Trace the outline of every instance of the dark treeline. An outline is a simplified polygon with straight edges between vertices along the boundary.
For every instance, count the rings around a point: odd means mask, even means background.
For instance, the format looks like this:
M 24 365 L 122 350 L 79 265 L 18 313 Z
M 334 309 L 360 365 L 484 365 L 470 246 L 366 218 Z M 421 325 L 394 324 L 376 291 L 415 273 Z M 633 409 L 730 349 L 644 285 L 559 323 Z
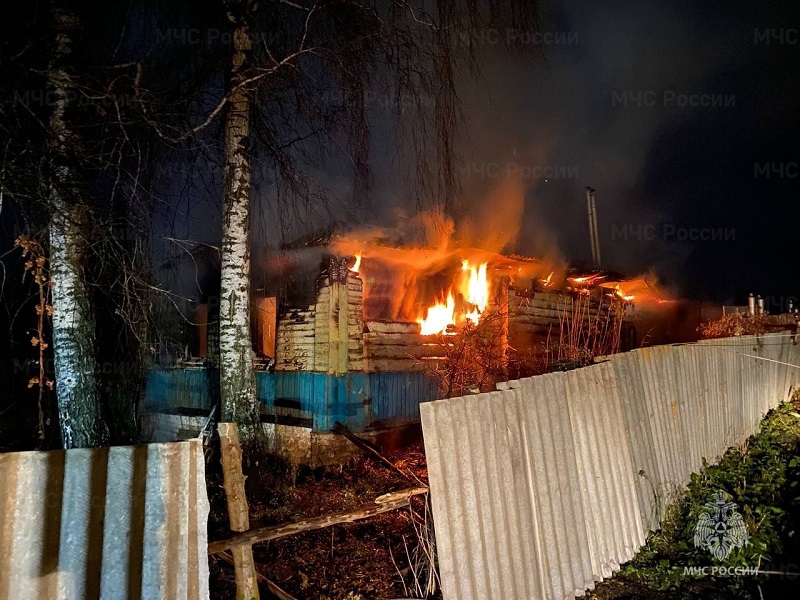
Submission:
M 193 317 L 177 280 L 187 276 L 180 266 L 189 263 L 198 298 L 219 297 L 218 315 L 221 417 L 241 424 L 245 437 L 254 435 L 257 410 L 252 374 L 253 356 L 250 328 L 252 213 L 269 216 L 274 246 L 303 231 L 311 215 L 327 215 L 334 199 L 358 210 L 368 204 L 375 127 L 405 172 L 417 207 L 444 198 L 449 209 L 458 211 L 459 183 L 454 161 L 461 116 L 456 80 L 477 66 L 476 47 L 464 42 L 499 24 L 522 31 L 536 30 L 535 5 L 495 0 L 409 4 L 402 2 L 212 0 L 167 3 L 139 0 L 117 3 L 54 1 L 4 7 L 0 28 L 0 278 L 0 448 L 70 447 L 128 443 L 138 440 L 145 375 L 166 347 L 180 353 L 180 327 Z M 187 231 L 182 218 L 192 210 L 218 216 L 222 231 Z M 326 184 L 326 168 L 348 181 L 345 195 Z

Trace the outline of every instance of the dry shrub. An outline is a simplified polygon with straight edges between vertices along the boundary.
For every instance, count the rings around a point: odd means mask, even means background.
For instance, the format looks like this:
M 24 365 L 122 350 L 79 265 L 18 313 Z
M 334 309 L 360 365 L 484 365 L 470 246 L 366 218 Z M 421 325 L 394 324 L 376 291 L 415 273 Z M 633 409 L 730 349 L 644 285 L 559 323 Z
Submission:
M 439 361 L 427 371 L 437 380 L 440 396 L 446 398 L 467 394 L 494 390 L 497 382 L 508 380 L 508 359 L 503 341 L 507 334 L 504 330 L 507 316 L 503 310 L 493 306 L 485 312 L 477 325 L 468 321 L 459 327 L 450 329 L 447 334 L 437 335 L 437 343 L 443 350 L 443 360 Z
M 707 339 L 733 337 L 762 334 L 767 331 L 767 323 L 768 315 L 752 315 L 740 313 L 724 315 L 721 319 L 701 324 L 697 329 L 700 339 Z

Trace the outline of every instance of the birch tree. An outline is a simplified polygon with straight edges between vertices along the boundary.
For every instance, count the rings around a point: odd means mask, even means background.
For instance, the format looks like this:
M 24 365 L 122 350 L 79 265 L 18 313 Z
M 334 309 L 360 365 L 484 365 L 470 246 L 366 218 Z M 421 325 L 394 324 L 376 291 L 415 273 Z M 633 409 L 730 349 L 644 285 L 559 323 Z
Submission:
M 250 330 L 251 308 L 250 296 L 251 290 L 250 231 L 251 175 L 249 144 L 251 99 L 246 86 L 245 73 L 251 58 L 252 46 L 248 25 L 252 7 L 249 0 L 228 0 L 225 5 L 233 25 L 229 92 L 224 122 L 224 188 L 221 260 L 220 335 L 220 380 L 223 421 L 238 423 L 243 430 L 243 439 L 251 438 L 259 417 L 253 369 L 253 353 Z
M 49 195 L 51 213 L 50 230 L 50 274 L 52 283 L 53 329 L 52 337 L 59 425 L 64 448 L 100 446 L 105 443 L 108 435 L 101 416 L 96 387 L 95 370 L 94 327 L 89 296 L 83 273 L 87 249 L 84 234 L 89 216 L 86 204 L 82 202 L 73 159 L 79 139 L 68 123 L 68 110 L 75 91 L 69 65 L 75 34 L 80 29 L 80 21 L 75 14 L 57 9 L 53 14 L 55 41 L 53 60 L 47 73 L 48 91 L 52 99 L 48 145 L 50 166 Z

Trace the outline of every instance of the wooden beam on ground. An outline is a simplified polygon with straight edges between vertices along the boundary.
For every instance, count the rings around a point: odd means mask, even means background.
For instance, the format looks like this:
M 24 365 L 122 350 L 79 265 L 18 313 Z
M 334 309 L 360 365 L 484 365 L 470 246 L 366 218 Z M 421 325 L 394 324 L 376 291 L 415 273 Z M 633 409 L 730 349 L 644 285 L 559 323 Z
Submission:
M 249 529 L 249 513 L 245 490 L 245 480 L 242 470 L 242 453 L 238 436 L 238 429 L 236 423 L 219 423 L 218 427 L 221 449 L 221 460 L 223 472 L 223 485 L 227 501 L 230 527 L 232 531 L 245 532 Z M 232 550 L 237 591 L 237 600 L 256 600 L 260 599 L 252 547 L 248 545 L 239 545 Z
M 337 420 L 333 425 L 332 432 L 343 436 L 361 450 L 369 454 L 377 459 L 391 470 L 407 480 L 413 480 L 410 476 L 399 468 L 379 451 L 376 447 L 366 441 L 359 438 L 348 428 Z
M 214 554 L 243 547 L 250 549 L 252 544 L 273 540 L 300 533 L 324 528 L 333 525 L 347 523 L 365 519 L 387 512 L 408 506 L 410 497 L 427 493 L 428 487 L 414 487 L 383 495 L 377 498 L 373 503 L 362 506 L 355 510 L 344 511 L 284 524 L 253 529 L 235 534 L 227 538 L 208 543 L 208 554 Z

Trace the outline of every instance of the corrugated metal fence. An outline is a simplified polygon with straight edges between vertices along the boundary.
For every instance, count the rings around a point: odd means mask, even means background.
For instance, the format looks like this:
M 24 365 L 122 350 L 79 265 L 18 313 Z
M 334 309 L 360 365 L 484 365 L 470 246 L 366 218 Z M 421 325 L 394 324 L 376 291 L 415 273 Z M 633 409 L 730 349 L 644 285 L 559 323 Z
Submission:
M 26 598 L 89 599 L 93 598 L 192 599 L 208 598 L 207 520 L 208 508 L 201 441 L 141 446 L 0 454 L 0 600 Z
M 421 410 L 444 598 L 462 600 L 549 598 L 560 599 L 578 596 L 630 560 L 660 519 L 662 509 L 683 490 L 691 473 L 701 469 L 703 457 L 713 463 L 730 447 L 752 435 L 765 412 L 787 398 L 791 386 L 800 380 L 800 370 L 780 363 L 800 365 L 800 348 L 790 336 L 780 334 L 705 341 L 693 344 L 647 348 L 611 357 L 609 361 L 584 368 L 508 382 L 504 390 L 422 404 Z

